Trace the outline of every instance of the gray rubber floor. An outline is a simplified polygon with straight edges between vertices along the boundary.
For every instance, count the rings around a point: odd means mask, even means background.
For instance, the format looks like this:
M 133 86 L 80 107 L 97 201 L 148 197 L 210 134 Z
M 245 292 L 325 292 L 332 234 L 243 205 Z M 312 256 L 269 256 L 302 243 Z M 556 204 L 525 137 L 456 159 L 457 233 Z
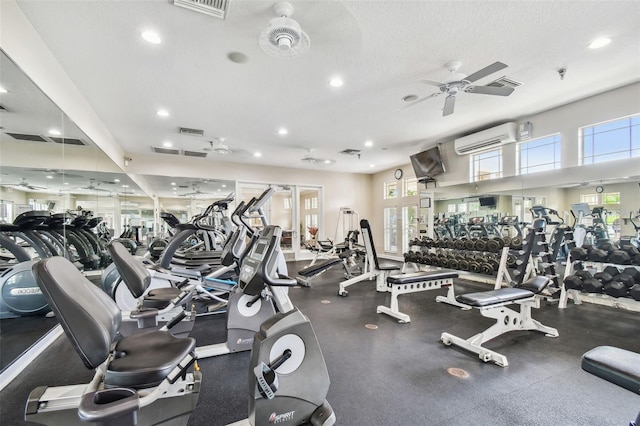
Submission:
M 400 296 L 400 310 L 411 316 L 411 323 L 401 324 L 391 317 L 376 313 L 376 305 L 388 303 L 389 295 L 375 292 L 375 283 L 367 281 L 350 287 L 348 297 L 337 296 L 338 283 L 342 278 L 342 271 L 336 268 L 315 279 L 311 288 L 294 288 L 290 290 L 291 299 L 311 320 L 323 351 L 331 379 L 331 385 L 327 398 L 335 411 L 338 425 L 625 425 L 640 411 L 640 396 L 581 371 L 580 356 L 597 345 L 613 345 L 640 352 L 640 314 L 596 305 L 570 305 L 562 311 L 555 305 L 543 306 L 532 315 L 543 324 L 558 328 L 559 338 L 550 338 L 536 332 L 511 332 L 485 345 L 507 356 L 510 364 L 506 368 L 484 363 L 476 355 L 438 342 L 443 331 L 465 338 L 472 336 L 492 324 L 492 320 L 482 317 L 477 310 L 462 311 L 452 306 L 435 302 L 435 297 L 446 290 L 437 290 Z M 247 417 L 249 392 L 247 385 L 249 352 L 200 360 L 204 382 L 198 405 L 188 425 L 223 425 Z M 21 376 L 0 394 L 0 424 L 5 425 L 21 424 L 21 411 L 29 391 L 37 385 L 79 383 L 91 377 L 63 338 L 38 359 L 38 365 Z M 193 334 L 201 345 L 224 341 L 224 316 L 198 318 Z M 471 284 L 459 279 L 456 284 L 457 293 L 487 289 L 486 285 Z M 450 376 L 446 370 L 451 367 L 463 369 L 470 375 L 466 379 Z M 289 265 L 292 274 L 306 263 L 297 262 Z M 367 324 L 378 325 L 376 330 L 366 328 Z

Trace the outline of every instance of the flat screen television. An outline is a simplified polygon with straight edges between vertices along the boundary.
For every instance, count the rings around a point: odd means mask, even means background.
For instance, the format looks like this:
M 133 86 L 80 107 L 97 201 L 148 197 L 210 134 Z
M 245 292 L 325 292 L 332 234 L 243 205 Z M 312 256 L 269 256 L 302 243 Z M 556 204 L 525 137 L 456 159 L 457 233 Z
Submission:
M 479 203 L 480 207 L 495 207 L 496 205 L 496 200 L 494 196 L 490 196 L 488 197 L 480 197 L 479 199 Z
M 419 181 L 428 180 L 433 180 L 436 176 L 446 172 L 441 156 L 439 146 L 434 147 L 409 157 L 411 161 L 416 177 Z

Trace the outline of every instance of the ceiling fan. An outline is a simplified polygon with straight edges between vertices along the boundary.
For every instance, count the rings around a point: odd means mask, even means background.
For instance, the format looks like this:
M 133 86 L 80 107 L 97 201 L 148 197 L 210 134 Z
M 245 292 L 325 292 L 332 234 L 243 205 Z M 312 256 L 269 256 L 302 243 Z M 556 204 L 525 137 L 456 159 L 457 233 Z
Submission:
M 203 194 L 212 194 L 210 193 L 201 191 L 199 187 L 194 187 L 192 192 L 181 194 L 179 194 L 180 197 L 191 196 L 195 196 Z
M 217 138 L 213 141 L 209 141 L 210 147 L 211 148 L 204 148 L 205 151 L 211 151 L 217 154 L 224 155 L 232 154 L 234 152 L 228 148 L 230 147 L 222 142 L 226 139 L 222 138 Z
M 496 62 L 470 75 L 466 76 L 457 72 L 462 63 L 458 61 L 453 61 L 446 64 L 445 66 L 452 75 L 452 80 L 446 83 L 442 83 L 424 79 L 419 81 L 425 84 L 437 86 L 440 91 L 416 101 L 412 105 L 442 94 L 446 94 L 443 112 L 443 116 L 451 115 L 454 111 L 456 97 L 461 90 L 467 93 L 501 96 L 509 96 L 515 89 L 511 87 L 477 86 L 472 83 L 507 67 L 505 63 Z
M 19 183 L 12 183 L 4 184 L 2 185 L 9 186 L 14 186 L 31 189 L 32 190 L 42 190 L 47 188 L 45 187 L 37 186 L 29 184 L 29 183 L 26 178 L 21 178 Z
M 99 183 L 96 185 L 94 180 L 92 179 L 91 178 L 88 185 L 84 187 L 80 187 L 80 189 L 90 190 L 92 191 L 96 191 L 111 192 L 110 190 L 101 188 L 98 186 L 100 185 Z
M 267 54 L 275 57 L 286 58 L 294 58 L 302 55 L 308 51 L 310 46 L 310 41 L 309 37 L 301 28 L 300 24 L 290 17 L 294 11 L 293 6 L 287 2 L 278 2 L 272 7 L 277 17 L 270 20 L 268 26 L 260 34 L 258 38 L 259 47 Z
M 314 156 L 313 153 L 314 149 L 307 149 L 307 154 L 300 160 L 302 161 L 309 164 L 322 165 L 329 165 L 335 163 L 335 160 L 318 158 L 319 157 Z

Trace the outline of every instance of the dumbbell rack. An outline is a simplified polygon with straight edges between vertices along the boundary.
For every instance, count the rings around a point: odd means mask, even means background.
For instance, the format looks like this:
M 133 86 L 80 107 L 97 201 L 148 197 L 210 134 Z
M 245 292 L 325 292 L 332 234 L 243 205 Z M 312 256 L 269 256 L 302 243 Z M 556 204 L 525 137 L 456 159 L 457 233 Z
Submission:
M 587 293 L 583 293 L 576 289 L 566 289 L 564 283 L 564 278 L 561 287 L 561 293 L 558 306 L 561 310 L 567 307 L 568 300 L 570 297 L 577 306 L 583 302 L 624 309 L 635 312 L 640 312 L 640 302 L 629 298 L 616 298 L 605 294 Z M 595 269 L 598 273 L 606 267 L 610 265 L 618 267 L 628 267 L 633 265 L 619 265 L 610 263 L 592 262 L 583 260 L 582 263 L 587 265 L 590 269 Z M 567 260 L 567 264 L 564 275 L 565 278 L 573 273 L 574 265 L 577 261 L 573 261 L 570 254 Z

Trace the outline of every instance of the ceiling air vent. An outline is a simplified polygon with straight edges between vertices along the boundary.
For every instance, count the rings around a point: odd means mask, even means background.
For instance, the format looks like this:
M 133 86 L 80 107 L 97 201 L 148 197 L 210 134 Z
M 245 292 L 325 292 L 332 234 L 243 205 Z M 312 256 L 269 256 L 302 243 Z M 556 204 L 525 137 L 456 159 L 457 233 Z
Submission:
M 158 147 L 151 147 L 154 152 L 164 154 L 179 155 L 180 151 L 176 149 L 170 149 Z
M 341 154 L 352 155 L 359 155 L 361 154 L 361 150 L 355 149 L 346 149 L 342 151 L 340 151 Z
M 204 130 L 183 127 L 179 127 L 179 133 L 181 134 L 193 136 L 200 136 L 200 137 L 204 136 Z
M 221 19 L 225 19 L 228 6 L 228 0 L 173 0 L 174 5 L 194 11 L 212 16 Z
M 56 143 L 70 145 L 78 145 L 82 146 L 86 145 L 82 140 L 74 138 L 68 138 L 52 137 L 48 137 Z
M 523 83 L 517 81 L 505 76 L 503 76 L 492 82 L 488 84 L 487 85 L 487 86 L 496 87 L 506 87 L 515 88 L 522 85 Z
M 39 135 L 20 134 L 18 133 L 8 133 L 9 132 L 5 133 L 7 134 L 14 138 L 14 139 L 27 141 L 44 142 L 49 142 L 48 140 Z
M 203 158 L 207 156 L 207 153 L 205 152 L 199 152 L 193 151 L 183 150 L 183 155 L 190 157 L 198 157 Z

